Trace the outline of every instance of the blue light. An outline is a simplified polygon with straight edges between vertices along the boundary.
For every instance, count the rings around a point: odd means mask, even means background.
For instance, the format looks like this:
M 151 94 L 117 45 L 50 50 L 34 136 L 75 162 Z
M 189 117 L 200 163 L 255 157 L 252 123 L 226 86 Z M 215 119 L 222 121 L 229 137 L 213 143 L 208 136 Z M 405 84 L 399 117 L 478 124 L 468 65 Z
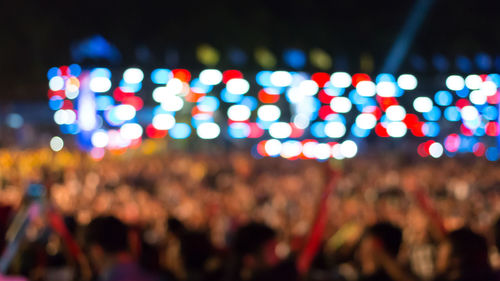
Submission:
M 121 90 L 125 92 L 135 92 L 133 93 L 140 91 L 142 87 L 142 83 L 131 84 L 127 83 L 123 80 L 121 80 L 119 85 Z
M 56 67 L 53 67 L 49 69 L 47 73 L 47 77 L 49 80 L 54 77 L 56 76 L 60 76 L 61 74 L 60 69 Z
M 438 123 L 434 122 L 427 122 L 423 124 L 422 128 L 422 132 L 428 137 L 436 137 L 439 135 L 440 131 L 440 127 Z
M 482 116 L 486 119 L 492 121 L 492 120 L 496 120 L 498 117 L 498 110 L 496 106 L 489 105 L 485 107 L 484 107 L 482 111 Z
M 192 80 L 190 85 L 193 91 L 197 93 L 207 93 L 211 91 L 213 87 L 209 85 L 204 84 L 197 78 Z
M 300 69 L 304 67 L 306 63 L 306 56 L 304 52 L 298 49 L 286 49 L 283 55 L 283 58 L 286 64 L 293 68 L 298 69 Z
M 441 111 L 437 106 L 433 106 L 431 110 L 431 111 L 423 113 L 424 118 L 429 121 L 438 121 L 441 117 Z
M 455 61 L 456 65 L 460 71 L 465 72 L 463 73 L 468 73 L 472 71 L 472 64 L 470 60 L 466 57 L 462 55 L 461 55 L 457 57 Z
M 486 151 L 486 158 L 490 161 L 497 161 L 499 159 L 499 155 L 498 150 L 496 147 L 489 147 Z
M 324 128 L 325 130 L 325 123 L 323 122 L 314 122 L 310 127 L 311 133 L 314 137 L 319 138 L 326 138 L 327 136 L 325 133 Z
M 173 128 L 169 130 L 169 135 L 174 139 L 184 139 L 190 136 L 191 132 L 191 128 L 188 124 L 182 123 L 176 123 Z
M 200 114 L 197 114 L 191 118 L 191 124 L 194 128 L 198 128 L 198 127 L 200 124 L 209 122 L 213 122 L 213 118 L 211 115 L 202 113 L 198 113 Z
M 231 48 L 228 55 L 229 59 L 233 65 L 239 66 L 245 64 L 247 61 L 247 56 L 245 53 L 245 52 L 238 48 Z
M 102 111 L 107 109 L 111 106 L 114 105 L 114 100 L 111 96 L 105 95 L 101 95 L 96 97 L 96 109 Z
M 244 95 L 238 95 L 232 94 L 229 92 L 224 88 L 221 92 L 220 94 L 222 101 L 226 102 L 227 103 L 236 103 L 241 102 L 242 98 L 243 100 Z
M 272 87 L 273 85 L 270 78 L 272 74 L 272 71 L 259 71 L 256 76 L 256 80 L 259 85 L 263 87 Z
M 412 55 L 410 58 L 410 63 L 413 68 L 418 71 L 425 71 L 425 70 L 427 67 L 427 63 L 425 59 L 421 56 L 417 55 Z
M 156 106 L 153 110 L 153 117 L 154 115 L 163 114 L 168 114 L 175 115 L 175 112 L 171 112 L 167 111 L 160 106 L 162 105 L 160 105 Z
M 364 97 L 358 94 L 358 92 L 354 89 L 349 92 L 349 98 L 352 102 L 353 103 L 357 105 L 363 104 L 363 105 L 368 102 L 369 98 L 368 97 Z
M 356 107 L 357 108 L 359 112 L 363 112 L 367 107 L 372 106 L 377 106 L 377 102 L 372 98 L 367 97 L 365 101 L 365 103 L 361 104 L 357 104 Z
M 435 93 L 434 99 L 437 104 L 441 106 L 448 106 L 452 103 L 453 99 L 453 97 L 451 93 L 447 91 L 439 91 Z
M 248 136 L 250 133 L 250 127 L 245 123 L 232 123 L 228 128 L 228 132 L 231 138 L 240 139 L 248 137 Z
M 220 102 L 219 101 L 216 97 L 210 96 L 204 96 L 206 97 L 201 97 L 198 101 L 198 107 L 201 111 L 206 112 L 215 112 L 219 107 Z
M 326 121 L 335 122 L 340 122 L 344 124 L 344 125 L 346 124 L 346 120 L 344 116 L 339 114 L 330 114 L 326 120 Z
M 403 96 L 404 92 L 405 93 L 403 89 L 400 88 L 397 84 L 398 83 L 395 83 L 396 89 L 396 91 L 394 95 L 395 97 L 399 97 Z
M 166 84 L 173 76 L 170 70 L 166 69 L 155 69 L 151 74 L 151 80 L 156 84 Z
M 272 121 L 264 121 L 259 118 L 257 118 L 256 122 L 258 123 L 259 127 L 265 130 L 269 129 L 270 126 L 274 123 L 276 122 Z
M 444 111 L 444 114 L 445 118 L 449 121 L 459 121 L 461 117 L 459 109 L 455 106 L 449 106 L 451 107 L 447 107 Z
M 72 134 L 74 135 L 79 133 L 80 131 L 78 125 L 75 123 L 71 124 L 64 124 L 60 126 L 60 129 L 63 134 Z
M 387 73 L 382 73 L 378 75 L 377 74 L 376 80 L 376 84 L 380 83 L 381 82 L 391 82 L 395 83 L 396 81 L 395 77 L 391 74 Z
M 489 74 L 488 76 L 488 80 L 490 80 L 494 82 L 497 86 L 500 86 L 500 75 L 496 73 L 492 73 L 494 74 Z
M 335 87 L 330 83 L 332 82 L 327 82 L 324 86 L 324 91 L 330 96 L 340 96 L 344 94 L 345 90 L 344 88 L 339 88 Z
M 470 92 L 468 88 L 466 87 L 464 87 L 464 88 L 458 91 L 456 91 L 457 96 L 461 97 L 462 98 L 466 98 L 469 94 Z
M 59 96 L 53 96 L 49 101 L 49 107 L 53 110 L 59 110 L 63 106 L 64 100 Z
M 485 135 L 485 129 L 483 127 L 479 127 L 475 130 L 474 131 L 474 135 L 480 137 Z
M 91 71 L 90 75 L 92 78 L 97 77 L 105 77 L 109 79 L 111 78 L 111 71 L 109 69 L 105 68 L 95 68 Z
M 24 123 L 24 121 L 23 117 L 19 114 L 15 113 L 12 113 L 7 115 L 6 122 L 9 127 L 16 129 L 18 129 L 22 127 Z
M 483 53 L 479 53 L 475 56 L 474 60 L 477 66 L 481 71 L 485 71 L 489 70 L 492 66 L 492 62 L 491 59 L 488 54 Z
M 112 126 L 119 126 L 125 122 L 126 121 L 122 120 L 116 116 L 116 110 L 114 110 L 114 106 L 113 108 L 106 110 L 104 114 L 105 119 L 108 124 Z
M 256 98 L 251 96 L 245 96 L 241 101 L 240 103 L 243 105 L 245 105 L 250 108 L 251 111 L 255 110 L 257 108 L 258 102 Z
M 77 64 L 71 64 L 69 67 L 69 68 L 71 75 L 75 76 L 76 77 L 80 75 L 82 70 L 80 66 Z
M 370 134 L 370 130 L 364 129 L 359 128 L 356 124 L 353 124 L 351 128 L 351 131 L 353 135 L 360 138 L 364 138 L 368 136 Z
M 447 59 L 443 55 L 439 54 L 437 54 L 432 57 L 432 63 L 433 65 L 438 71 L 443 72 L 447 71 L 449 67 L 449 63 Z

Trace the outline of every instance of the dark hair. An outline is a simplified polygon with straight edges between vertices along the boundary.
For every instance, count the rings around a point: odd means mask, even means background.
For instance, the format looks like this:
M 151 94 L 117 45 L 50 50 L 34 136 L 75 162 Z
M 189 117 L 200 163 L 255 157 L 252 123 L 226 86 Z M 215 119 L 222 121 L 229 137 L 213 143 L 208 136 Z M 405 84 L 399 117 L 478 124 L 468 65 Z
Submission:
M 275 237 L 275 231 L 266 225 L 260 223 L 252 222 L 238 229 L 235 235 L 234 240 L 234 249 L 236 253 L 242 256 L 247 254 L 256 253 L 260 250 L 265 243 Z
M 102 247 L 105 252 L 110 253 L 116 253 L 128 250 L 128 227 L 115 217 L 111 216 L 104 216 L 102 217 L 98 217 L 92 220 L 92 222 L 88 225 L 86 235 L 86 240 L 88 244 L 96 244 Z
M 380 239 L 383 244 L 382 245 L 386 252 L 394 257 L 398 255 L 399 249 L 402 242 L 402 233 L 401 229 L 387 222 L 381 222 L 383 223 L 378 223 L 372 226 L 367 229 L 365 235 L 370 235 Z
M 451 246 L 451 255 L 459 259 L 459 267 L 464 270 L 471 269 L 479 269 L 483 268 L 486 269 L 490 268 L 488 254 L 488 247 L 486 239 L 482 236 L 474 232 L 468 228 L 464 227 L 454 231 L 448 234 L 447 239 Z

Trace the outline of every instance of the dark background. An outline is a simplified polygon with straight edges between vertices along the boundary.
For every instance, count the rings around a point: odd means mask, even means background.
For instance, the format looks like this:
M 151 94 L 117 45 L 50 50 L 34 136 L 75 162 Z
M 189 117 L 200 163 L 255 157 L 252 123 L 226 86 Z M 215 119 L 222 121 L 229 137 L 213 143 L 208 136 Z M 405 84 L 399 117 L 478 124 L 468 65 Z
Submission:
M 163 66 L 166 49 L 179 51 L 179 67 L 199 67 L 195 54 L 196 47 L 203 43 L 209 43 L 221 52 L 222 59 L 218 67 L 230 67 L 224 59 L 224 52 L 233 47 L 240 48 L 249 55 L 249 63 L 242 70 L 258 69 L 252 59 L 253 50 L 262 45 L 274 52 L 279 60 L 282 51 L 287 48 L 298 48 L 306 51 L 319 46 L 333 56 L 342 55 L 357 61 L 362 53 L 373 57 L 376 71 L 380 67 L 412 8 L 415 1 L 391 1 L 385 0 L 363 1 L 310 1 L 306 0 L 278 1 L 190 1 L 186 0 L 166 1 L 40 1 L 10 0 L 0 2 L 0 83 L 2 87 L 0 99 L 6 101 L 45 100 L 47 87 L 46 72 L 49 67 L 72 63 L 69 47 L 76 42 L 97 34 L 101 35 L 118 48 L 122 56 L 121 62 L 109 66 L 123 67 L 133 65 L 148 67 Z M 451 60 L 458 55 L 472 56 L 479 51 L 494 56 L 500 53 L 500 1 L 487 1 L 435 0 L 408 53 L 428 58 L 437 53 L 442 54 Z M 138 62 L 136 52 L 139 47 L 146 47 L 152 52 L 148 62 Z M 403 63 L 403 70 L 408 63 Z

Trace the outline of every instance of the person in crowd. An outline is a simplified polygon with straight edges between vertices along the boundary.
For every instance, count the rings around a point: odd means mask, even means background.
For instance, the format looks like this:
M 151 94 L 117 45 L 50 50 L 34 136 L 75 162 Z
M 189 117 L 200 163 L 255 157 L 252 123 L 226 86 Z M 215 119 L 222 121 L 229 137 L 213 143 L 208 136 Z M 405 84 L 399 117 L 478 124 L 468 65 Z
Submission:
M 360 280 L 365 281 L 413 281 L 416 279 L 397 262 L 397 258 L 402 240 L 402 230 L 390 223 L 382 222 L 369 227 L 361 239 L 359 249 L 359 256 L 361 267 L 361 275 Z
M 103 281 L 159 281 L 158 277 L 145 271 L 133 258 L 129 250 L 128 239 L 128 227 L 116 218 L 111 216 L 106 217 L 99 217 L 92 220 L 88 226 L 86 237 L 89 253 L 92 263 L 96 268 L 98 272 L 98 280 Z
M 472 231 L 471 229 L 464 227 L 449 233 L 446 238 L 439 247 L 437 256 L 436 267 L 438 274 L 434 281 L 472 281 L 476 280 L 487 281 L 494 281 L 497 279 L 490 265 L 488 254 L 488 247 L 487 240 L 482 236 Z

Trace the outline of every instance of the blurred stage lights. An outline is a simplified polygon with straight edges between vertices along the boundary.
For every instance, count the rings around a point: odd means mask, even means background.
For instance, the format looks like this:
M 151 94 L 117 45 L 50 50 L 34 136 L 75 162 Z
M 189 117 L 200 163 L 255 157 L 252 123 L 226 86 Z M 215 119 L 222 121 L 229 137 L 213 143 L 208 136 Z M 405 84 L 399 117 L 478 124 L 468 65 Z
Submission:
M 345 72 L 307 74 L 303 72 L 275 71 L 259 71 L 255 77 L 259 89 L 253 89 L 240 71 L 230 70 L 206 69 L 200 72 L 198 77 L 191 77 L 189 70 L 157 68 L 150 73 L 150 83 L 158 86 L 149 93 L 157 104 L 147 130 L 155 129 L 157 137 L 169 136 L 174 139 L 184 139 L 190 137 L 192 128 L 196 128 L 196 135 L 202 139 L 212 139 L 220 137 L 222 128 L 228 132 L 224 136 L 236 139 L 260 138 L 266 130 L 273 141 L 268 144 L 270 155 L 293 159 L 302 157 L 324 159 L 332 157 L 336 159 L 349 158 L 351 154 L 341 149 L 343 143 L 331 143 L 303 142 L 292 139 L 309 137 L 335 139 L 351 136 L 355 138 L 366 138 L 373 129 L 376 136 L 383 137 L 401 138 L 409 134 L 419 137 L 438 138 L 442 130 L 449 130 L 449 126 L 442 126 L 441 121 L 458 122 L 461 136 L 476 138 L 498 135 L 498 109 L 500 76 L 496 74 L 481 75 L 473 74 L 464 76 L 450 75 L 445 80 L 446 90 L 437 91 L 430 97 L 426 95 L 415 97 L 412 109 L 395 99 L 407 92 L 418 88 L 418 79 L 412 74 L 403 74 L 396 78 L 389 74 L 378 74 L 374 80 L 366 74 L 360 73 L 352 75 Z M 96 68 L 83 72 L 78 65 L 71 67 L 51 68 L 47 74 L 49 81 L 49 106 L 54 112 L 54 120 L 63 133 L 76 134 L 80 132 L 80 97 L 86 87 L 95 95 L 94 100 L 85 101 L 92 107 L 85 116 L 95 118 L 94 126 L 86 130 L 90 133 L 88 141 L 95 149 L 120 149 L 139 143 L 143 133 L 144 118 L 136 116 L 143 105 L 142 90 L 145 74 L 140 68 L 129 68 L 125 70 L 121 81 L 114 86 L 111 77 L 111 71 L 106 68 Z M 439 157 L 445 152 L 439 152 L 439 142 L 426 145 L 427 156 Z M 227 122 L 221 122 L 219 113 L 221 109 L 227 110 Z M 177 122 L 175 116 L 184 121 L 190 112 L 191 125 Z M 481 153 L 474 151 L 476 155 L 488 155 L 488 146 Z M 290 109 L 283 107 L 287 101 Z

